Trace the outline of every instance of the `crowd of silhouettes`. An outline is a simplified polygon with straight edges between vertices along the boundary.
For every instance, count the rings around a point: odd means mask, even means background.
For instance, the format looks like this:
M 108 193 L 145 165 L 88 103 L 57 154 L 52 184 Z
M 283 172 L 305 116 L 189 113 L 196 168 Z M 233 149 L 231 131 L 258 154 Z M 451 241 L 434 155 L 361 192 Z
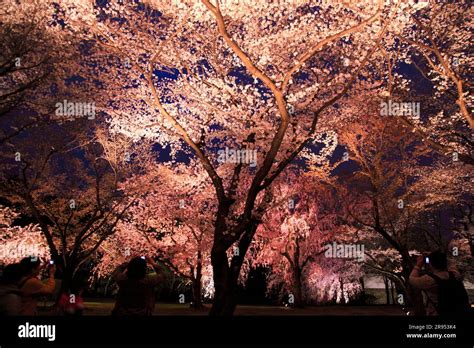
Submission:
M 57 268 L 53 262 L 41 263 L 40 259 L 35 257 L 26 257 L 19 262 L 5 266 L 0 279 L 0 316 L 13 316 L 17 315 L 34 316 L 38 315 L 38 301 L 45 296 L 55 297 L 58 287 L 58 279 L 54 278 Z M 117 300 L 111 315 L 144 316 L 153 314 L 155 302 L 155 288 L 163 279 L 163 274 L 158 264 L 151 258 L 142 256 L 133 258 L 128 262 L 119 266 L 112 276 L 118 286 Z M 85 304 L 82 296 L 85 288 L 84 282 L 73 280 L 66 290 L 61 291 L 55 298 L 54 315 L 82 315 L 85 310 Z M 39 279 L 42 272 L 47 274 L 46 280 Z M 147 274 L 148 266 L 154 270 L 154 274 Z
M 32 316 L 37 315 L 38 300 L 44 296 L 51 295 L 54 293 L 56 286 L 54 275 L 56 270 L 55 266 L 51 264 L 42 264 L 39 258 L 33 257 L 26 257 L 18 263 L 8 265 L 4 268 L 0 284 L 0 315 L 19 315 Z M 46 268 L 48 277 L 45 283 L 39 279 L 39 276 Z

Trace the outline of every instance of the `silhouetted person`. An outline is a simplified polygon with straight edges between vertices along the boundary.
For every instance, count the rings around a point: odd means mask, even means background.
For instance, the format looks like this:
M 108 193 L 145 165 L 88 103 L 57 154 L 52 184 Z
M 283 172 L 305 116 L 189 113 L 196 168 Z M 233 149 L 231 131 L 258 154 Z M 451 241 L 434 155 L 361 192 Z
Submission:
M 7 316 L 20 315 L 21 310 L 22 306 L 22 293 L 19 289 L 18 284 L 22 277 L 22 268 L 20 264 L 16 263 L 17 264 L 11 264 L 5 267 L 3 271 L 2 277 L 0 281 L 0 316 Z
M 25 315 L 32 316 L 37 314 L 37 305 L 39 297 L 53 294 L 55 289 L 55 281 L 54 277 L 55 269 L 55 265 L 49 265 L 49 278 L 44 284 L 38 277 L 42 269 L 48 265 L 41 266 L 39 258 L 34 258 L 28 257 L 21 260 L 21 265 L 23 269 L 23 277 L 19 284 L 19 286 L 23 294 L 21 315 Z
M 425 290 L 426 298 L 426 302 L 425 306 L 427 315 L 446 315 L 467 314 L 470 308 L 468 296 L 463 284 L 459 273 L 453 268 L 448 271 L 447 255 L 439 251 L 434 251 L 428 257 L 429 263 L 425 263 L 425 256 L 421 255 L 417 258 L 417 263 L 410 275 L 409 280 L 412 285 L 418 289 Z M 427 274 L 420 275 L 420 270 L 424 264 Z
M 129 316 L 143 316 L 152 315 L 154 310 L 155 300 L 154 288 L 163 279 L 159 266 L 150 258 L 135 257 L 126 265 L 119 266 L 118 273 L 113 277 L 119 287 L 116 303 L 112 313 L 114 315 L 120 316 L 124 315 Z M 152 266 L 156 274 L 147 275 L 147 262 Z M 127 268 L 123 271 L 124 266 Z

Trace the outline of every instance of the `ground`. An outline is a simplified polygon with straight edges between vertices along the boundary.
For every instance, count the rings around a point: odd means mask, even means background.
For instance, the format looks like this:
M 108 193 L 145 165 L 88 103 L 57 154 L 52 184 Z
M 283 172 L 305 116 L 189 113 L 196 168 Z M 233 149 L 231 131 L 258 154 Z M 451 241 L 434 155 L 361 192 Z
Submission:
M 291 308 L 280 306 L 269 306 L 239 305 L 236 310 L 235 315 L 270 316 L 368 316 L 397 316 L 406 315 L 400 306 L 388 305 L 356 306 L 345 306 L 341 305 L 327 306 L 310 306 L 303 308 Z M 160 316 L 201 315 L 207 315 L 211 305 L 206 304 L 204 308 L 198 310 L 190 308 L 189 304 L 163 303 L 156 303 L 154 315 Z M 86 310 L 85 315 L 90 316 L 110 315 L 114 304 L 114 300 L 97 300 L 96 299 L 85 302 Z M 40 314 L 47 315 L 51 304 L 44 304 L 40 309 Z

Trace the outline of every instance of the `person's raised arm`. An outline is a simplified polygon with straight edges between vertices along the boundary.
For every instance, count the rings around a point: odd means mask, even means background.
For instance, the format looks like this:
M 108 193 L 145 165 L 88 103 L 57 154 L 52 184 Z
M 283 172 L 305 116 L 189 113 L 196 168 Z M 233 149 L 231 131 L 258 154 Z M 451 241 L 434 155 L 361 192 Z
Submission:
M 148 264 L 152 267 L 156 274 L 156 276 L 155 277 L 157 282 L 163 281 L 164 277 L 164 275 L 163 268 L 152 259 L 151 257 L 147 256 L 146 255 L 146 260 Z
M 120 281 L 126 279 L 126 269 L 128 265 L 128 262 L 125 262 L 118 266 L 112 274 L 112 279 L 117 282 L 118 281 Z
M 37 278 L 32 278 L 26 282 L 22 288 L 22 291 L 26 294 L 34 296 L 38 296 L 51 295 L 53 294 L 56 286 L 54 275 L 57 268 L 53 265 L 49 269 L 48 274 L 49 272 L 49 277 L 47 281 L 43 283 L 42 281 Z
M 424 260 L 424 256 L 422 255 L 417 256 L 417 260 L 416 264 L 411 273 L 409 277 L 409 280 L 410 284 L 416 288 L 421 289 L 428 289 L 435 285 L 436 281 L 431 277 L 427 275 L 420 275 L 420 271 L 422 266 L 423 266 Z

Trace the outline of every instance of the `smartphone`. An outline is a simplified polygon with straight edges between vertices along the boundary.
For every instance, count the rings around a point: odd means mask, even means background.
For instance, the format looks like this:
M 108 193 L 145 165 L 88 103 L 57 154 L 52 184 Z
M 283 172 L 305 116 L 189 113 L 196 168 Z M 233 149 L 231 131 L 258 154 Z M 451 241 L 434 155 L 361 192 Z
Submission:
M 54 261 L 52 260 L 50 260 L 49 263 L 50 265 L 54 265 Z
M 141 256 L 141 257 L 144 261 L 146 259 L 145 256 Z
M 425 264 L 429 264 L 430 262 L 429 257 L 427 256 L 424 258 Z

